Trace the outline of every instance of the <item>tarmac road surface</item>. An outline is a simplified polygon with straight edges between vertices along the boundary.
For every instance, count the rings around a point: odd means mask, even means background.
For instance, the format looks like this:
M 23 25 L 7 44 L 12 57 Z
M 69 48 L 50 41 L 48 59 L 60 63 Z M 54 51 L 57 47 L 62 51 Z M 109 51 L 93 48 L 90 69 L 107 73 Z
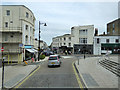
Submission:
M 62 63 L 60 67 L 48 67 L 47 64 L 47 60 L 44 64 L 40 65 L 40 68 L 32 75 L 26 80 L 23 82 L 21 84 L 18 88 L 79 88 L 79 85 L 75 75 L 75 73 L 73 69 L 73 66 L 72 65 L 73 61 L 76 61 L 72 58 L 63 58 L 62 61 Z

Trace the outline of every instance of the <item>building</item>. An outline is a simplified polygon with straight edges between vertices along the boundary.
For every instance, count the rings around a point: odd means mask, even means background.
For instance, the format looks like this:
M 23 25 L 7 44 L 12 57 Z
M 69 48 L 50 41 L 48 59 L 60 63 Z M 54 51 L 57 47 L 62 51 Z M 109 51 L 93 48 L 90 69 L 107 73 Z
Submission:
M 107 33 L 110 37 L 111 34 L 112 36 L 115 35 L 113 36 L 120 35 L 120 18 L 118 19 L 117 19 L 107 24 Z
M 104 54 L 108 51 L 112 54 L 120 54 L 120 19 L 117 19 L 107 24 L 107 34 L 105 34 L 105 32 L 102 34 L 98 36 L 95 36 L 94 39 L 94 55 L 99 55 Z
M 0 8 L 0 13 L 2 13 L 1 15 L 0 22 L 1 20 L 0 25 L 0 32 L 2 35 L 0 41 L 0 42 L 4 48 L 4 52 L 3 53 L 5 57 L 6 55 L 6 59 L 8 62 L 11 61 L 20 62 L 24 60 L 26 57 L 25 52 L 27 49 L 27 45 L 33 47 L 34 47 L 34 40 L 35 24 L 35 17 L 33 13 L 30 9 L 23 5 L 2 5 L 0 6 L 1 10 Z M 31 49 L 30 47 L 28 48 Z M 30 52 L 29 50 L 28 52 Z
M 94 39 L 94 55 L 98 55 L 105 54 L 107 51 L 113 54 L 120 54 L 120 36 L 95 36 Z
M 71 28 L 71 33 L 74 37 L 74 43 L 73 41 L 74 45 L 73 48 L 74 46 L 74 53 L 77 54 L 81 53 L 81 54 L 85 53 L 92 54 L 93 52 L 93 44 L 94 30 L 94 25 L 86 25 L 84 26 L 75 26 Z
M 45 49 L 49 48 L 48 47 L 47 43 L 45 41 L 41 40 L 40 41 L 40 49 L 43 49 L 41 50 Z M 38 41 L 36 37 L 34 47 L 37 51 L 38 50 L 38 46 L 39 40 Z
M 53 41 L 52 44 L 52 50 L 56 53 L 63 53 L 67 50 L 69 52 L 73 52 L 73 36 L 70 34 L 63 34 L 65 35 L 55 37 L 51 40 Z
M 94 29 L 94 25 L 87 25 L 85 26 L 75 26 L 71 28 L 71 34 L 67 34 L 60 36 L 54 37 L 52 40 L 52 45 L 53 51 L 57 52 L 55 53 L 63 52 L 63 53 L 67 50 L 68 53 L 69 51 L 76 54 L 80 53 L 84 53 L 85 49 L 84 51 L 83 48 L 84 46 L 86 50 L 86 53 L 91 53 L 92 55 L 93 51 L 93 45 Z

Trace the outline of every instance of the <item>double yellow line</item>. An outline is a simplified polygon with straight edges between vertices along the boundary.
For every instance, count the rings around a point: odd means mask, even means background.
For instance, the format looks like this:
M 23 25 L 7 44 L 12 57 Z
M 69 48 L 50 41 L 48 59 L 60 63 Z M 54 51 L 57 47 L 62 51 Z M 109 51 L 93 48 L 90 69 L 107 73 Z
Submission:
M 72 64 L 75 75 L 80 88 L 82 89 L 80 90 L 84 90 L 84 88 L 80 80 L 75 68 L 74 65 L 75 62 L 72 63 Z
M 19 81 L 19 82 L 16 82 L 19 83 L 15 88 L 17 88 L 22 85 L 28 78 L 31 77 L 40 67 L 39 65 L 37 69 L 34 71 L 27 77 L 22 82 Z M 19 82 L 20 82 L 20 83 Z
M 84 90 L 84 88 L 80 80 L 79 77 L 74 66 L 74 62 L 72 63 L 73 69 L 78 83 L 80 88 L 81 88 L 81 90 Z M 31 77 L 40 67 L 39 65 L 37 69 L 34 71 L 27 77 L 22 81 L 21 82 L 20 81 L 16 83 L 19 83 L 15 88 L 19 88 L 28 78 Z M 19 82 L 20 82 L 20 83 Z

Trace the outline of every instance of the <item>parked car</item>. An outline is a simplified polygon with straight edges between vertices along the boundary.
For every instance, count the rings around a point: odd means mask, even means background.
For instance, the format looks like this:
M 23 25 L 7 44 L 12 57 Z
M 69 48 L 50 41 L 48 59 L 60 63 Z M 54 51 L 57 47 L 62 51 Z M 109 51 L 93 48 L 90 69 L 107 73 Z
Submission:
M 53 52 L 51 51 L 44 51 L 46 52 L 42 52 L 42 55 L 48 56 L 53 55 Z
M 60 66 L 61 64 L 61 59 L 60 55 L 50 55 L 48 59 L 48 67 L 51 66 Z

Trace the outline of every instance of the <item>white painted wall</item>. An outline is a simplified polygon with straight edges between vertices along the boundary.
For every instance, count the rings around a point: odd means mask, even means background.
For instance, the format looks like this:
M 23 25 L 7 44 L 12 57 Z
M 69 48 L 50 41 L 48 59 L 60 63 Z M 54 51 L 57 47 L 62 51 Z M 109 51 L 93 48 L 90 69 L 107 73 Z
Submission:
M 94 55 L 101 55 L 101 52 L 107 52 L 105 51 L 101 51 L 101 45 L 102 43 L 106 43 L 106 39 L 109 39 L 109 43 L 116 43 L 116 39 L 119 39 L 119 44 L 120 42 L 120 36 L 95 36 L 94 39 Z M 97 38 L 101 39 L 100 40 L 100 42 L 101 43 L 97 44 Z M 110 50 L 110 52 L 111 52 L 111 51 Z

